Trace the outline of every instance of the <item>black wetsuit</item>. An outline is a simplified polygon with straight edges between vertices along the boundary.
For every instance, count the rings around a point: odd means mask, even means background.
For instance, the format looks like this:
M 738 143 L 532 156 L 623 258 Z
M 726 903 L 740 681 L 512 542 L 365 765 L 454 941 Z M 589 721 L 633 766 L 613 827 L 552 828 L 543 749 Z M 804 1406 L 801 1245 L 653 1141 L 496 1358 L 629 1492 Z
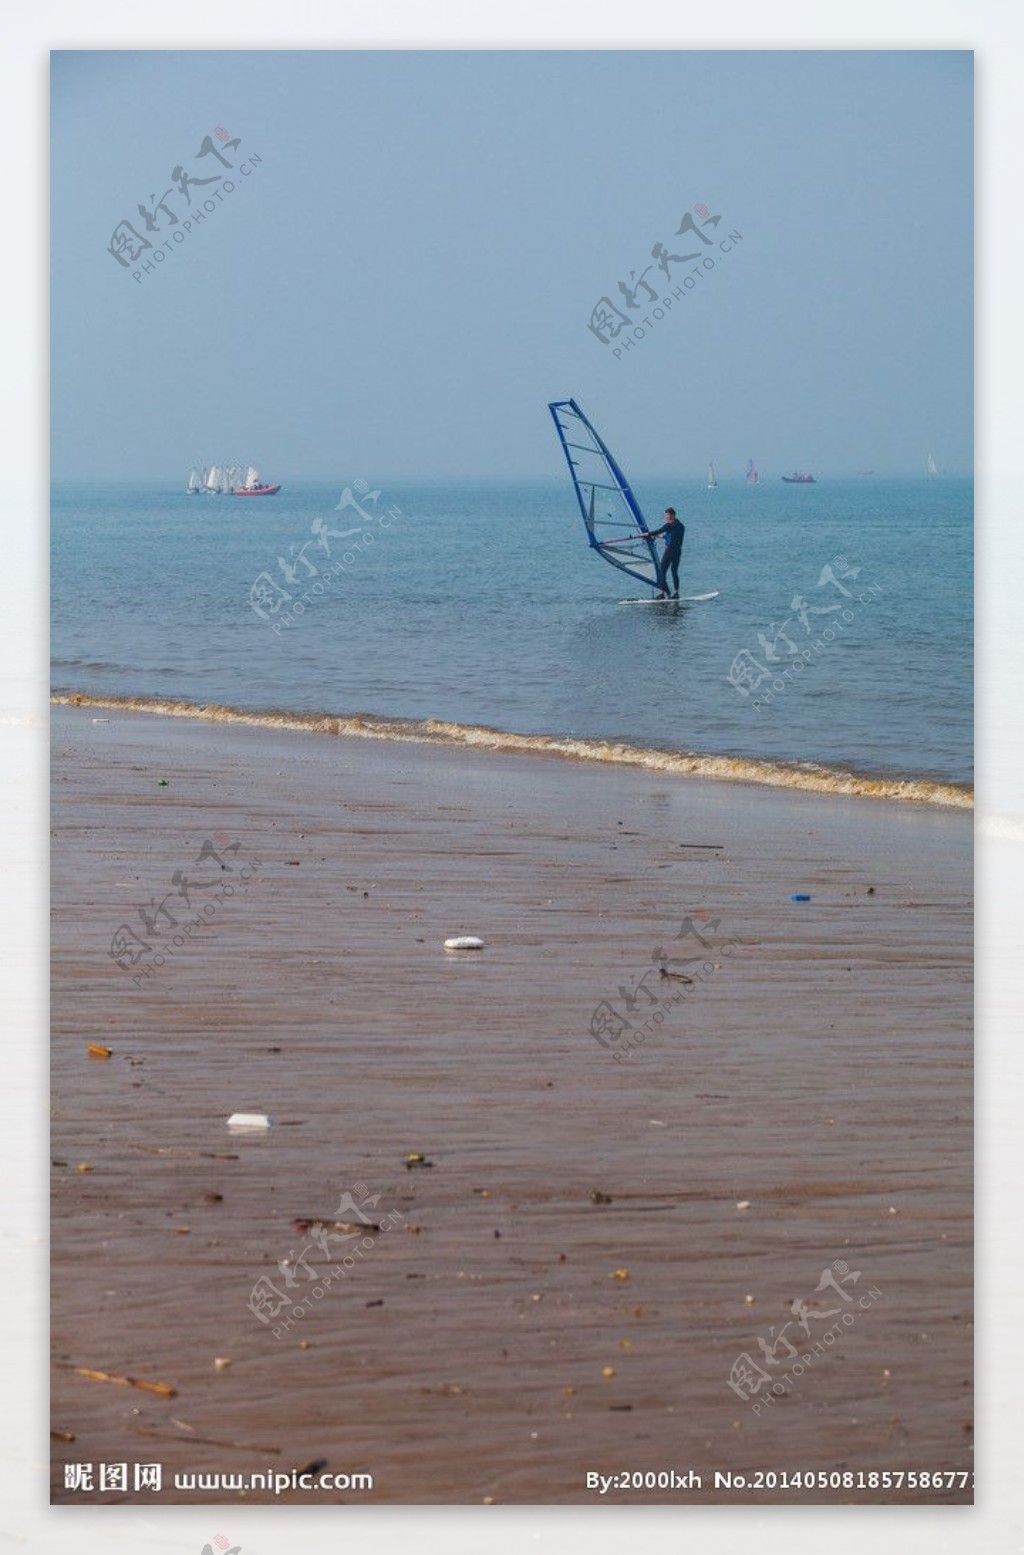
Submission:
M 668 579 L 671 572 L 673 586 L 672 597 L 679 597 L 679 567 L 685 531 L 685 525 L 677 518 L 673 525 L 666 524 L 650 533 L 652 538 L 665 534 L 664 550 L 658 565 L 657 586 L 662 593 L 669 594 Z

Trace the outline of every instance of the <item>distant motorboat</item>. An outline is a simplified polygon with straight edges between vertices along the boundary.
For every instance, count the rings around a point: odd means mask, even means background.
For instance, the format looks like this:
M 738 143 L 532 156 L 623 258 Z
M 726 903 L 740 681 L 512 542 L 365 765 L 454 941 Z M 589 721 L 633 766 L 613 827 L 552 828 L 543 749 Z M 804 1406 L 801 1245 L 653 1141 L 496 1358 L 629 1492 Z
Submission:
M 803 484 L 816 483 L 816 478 L 810 472 L 795 472 L 789 476 L 782 476 L 781 478 L 784 482 L 789 483 Z

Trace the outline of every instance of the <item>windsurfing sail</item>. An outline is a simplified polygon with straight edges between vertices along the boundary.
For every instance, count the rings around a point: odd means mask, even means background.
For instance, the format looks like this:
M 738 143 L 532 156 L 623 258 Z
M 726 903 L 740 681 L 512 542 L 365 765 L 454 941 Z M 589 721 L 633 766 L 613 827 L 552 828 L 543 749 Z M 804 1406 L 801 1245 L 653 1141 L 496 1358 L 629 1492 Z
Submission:
M 932 454 L 929 453 L 927 459 L 927 473 L 930 478 L 936 478 L 939 473 L 937 465 Z
M 746 479 L 748 484 L 759 484 L 759 476 L 755 465 L 753 459 L 748 460 Z
M 650 537 L 647 523 L 625 477 L 609 449 L 574 400 L 553 402 L 549 406 L 568 465 L 591 547 L 600 553 L 606 561 L 648 586 L 657 587 L 658 561 L 654 543 Z
M 713 462 L 708 465 L 707 484 L 708 489 L 716 489 L 718 483 Z

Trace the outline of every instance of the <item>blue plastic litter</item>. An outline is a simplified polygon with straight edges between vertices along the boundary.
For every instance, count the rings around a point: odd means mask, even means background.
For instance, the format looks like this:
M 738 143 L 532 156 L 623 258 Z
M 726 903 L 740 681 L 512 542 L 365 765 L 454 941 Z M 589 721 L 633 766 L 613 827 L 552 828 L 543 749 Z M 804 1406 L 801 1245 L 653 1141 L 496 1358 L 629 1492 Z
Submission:
M 796 902 L 804 902 L 812 900 L 810 894 L 797 893 L 790 896 L 789 900 Z

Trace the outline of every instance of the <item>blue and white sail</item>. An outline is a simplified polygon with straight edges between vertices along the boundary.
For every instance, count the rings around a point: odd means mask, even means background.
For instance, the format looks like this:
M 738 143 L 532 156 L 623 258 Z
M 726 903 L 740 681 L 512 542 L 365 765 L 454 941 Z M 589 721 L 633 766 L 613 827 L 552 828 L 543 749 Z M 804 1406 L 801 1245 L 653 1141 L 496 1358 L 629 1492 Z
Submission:
M 649 587 L 657 587 L 658 559 L 644 516 L 623 473 L 606 445 L 574 400 L 548 404 L 567 460 L 591 547 L 607 561 Z

